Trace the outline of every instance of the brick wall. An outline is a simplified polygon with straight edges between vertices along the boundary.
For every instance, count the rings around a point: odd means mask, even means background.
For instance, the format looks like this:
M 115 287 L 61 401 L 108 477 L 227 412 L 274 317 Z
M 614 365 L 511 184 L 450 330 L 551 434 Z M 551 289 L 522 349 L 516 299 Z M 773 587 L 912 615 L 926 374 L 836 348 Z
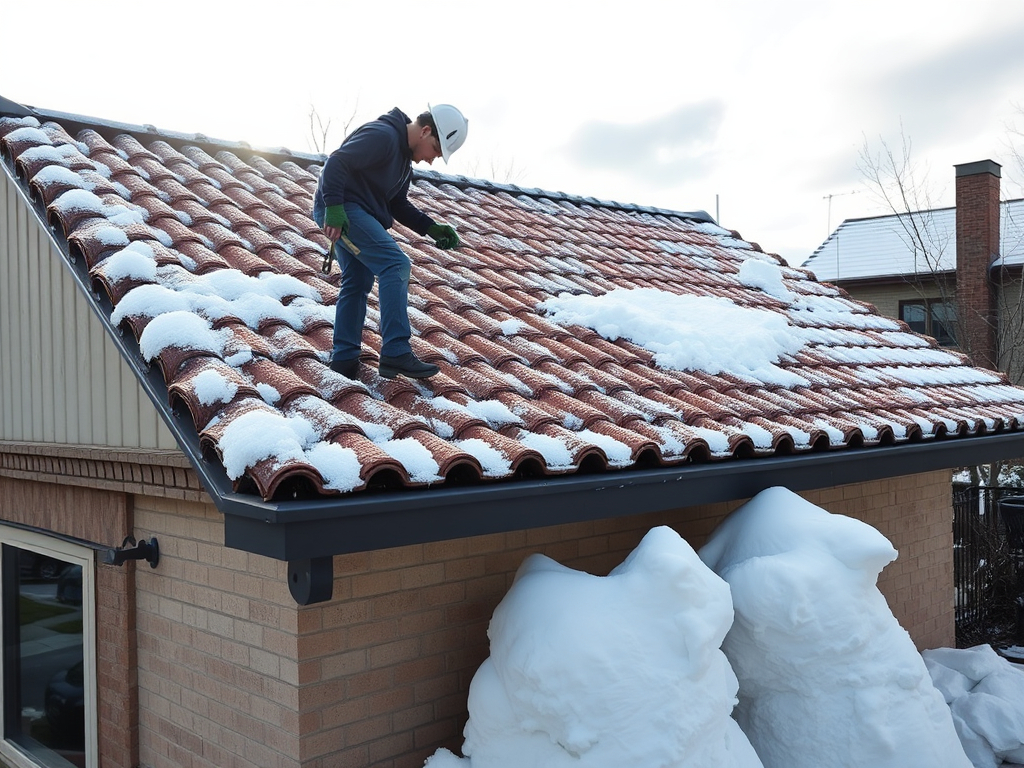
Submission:
M 139 498 L 134 509 L 137 535 L 158 537 L 162 556 L 158 569 L 136 568 L 140 727 L 140 762 L 148 768 L 283 768 L 300 765 L 300 680 L 297 659 L 298 609 L 287 588 L 286 563 L 223 547 L 223 518 L 213 505 L 167 499 Z
M 506 592 L 519 565 L 527 555 L 538 550 L 570 566 L 602 575 L 619 563 L 653 525 L 671 524 L 697 549 L 726 513 L 739 504 L 717 504 L 663 513 L 500 534 L 335 557 L 334 600 L 324 605 L 297 607 L 288 594 L 284 564 L 221 547 L 222 521 L 211 506 L 164 500 L 146 500 L 136 505 L 138 535 L 158 535 L 164 552 L 158 571 L 137 570 L 142 762 L 154 768 L 182 765 L 190 751 L 192 766 L 265 766 L 418 768 L 439 745 L 459 749 L 469 682 L 487 652 L 486 627 L 493 609 Z M 900 559 L 884 571 L 879 583 L 895 613 L 922 648 L 953 644 L 951 503 L 949 473 L 935 473 L 806 493 L 805 498 L 830 510 L 862 519 L 880 529 L 900 551 Z
M 287 564 L 223 547 L 223 519 L 211 504 L 164 497 L 137 497 L 50 485 L 0 478 L 0 498 L 18 498 L 21 512 L 40 526 L 40 509 L 74 510 L 50 518 L 82 533 L 83 519 L 104 520 L 103 541 L 118 540 L 127 532 L 160 539 L 161 561 L 155 570 L 144 563 L 98 568 L 101 671 L 100 738 L 104 766 L 142 765 L 148 768 L 337 768 L 374 765 L 384 768 L 417 768 L 440 746 L 460 748 L 469 681 L 488 651 L 485 627 L 525 556 L 538 551 L 572 567 L 603 575 L 622 560 L 653 525 L 670 524 L 698 549 L 721 519 L 740 502 L 686 508 L 670 512 L 492 535 L 335 557 L 334 600 L 322 605 L 297 607 L 287 591 Z M 879 583 L 896 615 L 922 648 L 953 644 L 951 501 L 948 471 L 805 493 L 805 498 L 829 510 L 862 519 L 882 531 L 900 551 L 900 558 L 883 572 Z M 125 642 L 132 634 L 134 612 L 135 648 Z

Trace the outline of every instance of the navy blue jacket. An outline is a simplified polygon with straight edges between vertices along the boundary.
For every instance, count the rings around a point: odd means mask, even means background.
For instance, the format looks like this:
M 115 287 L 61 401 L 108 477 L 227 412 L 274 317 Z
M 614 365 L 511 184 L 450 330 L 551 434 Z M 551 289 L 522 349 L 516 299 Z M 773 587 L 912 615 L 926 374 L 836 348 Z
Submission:
M 369 213 L 387 230 L 397 220 L 422 236 L 434 222 L 432 218 L 412 205 L 407 196 L 412 176 L 412 153 L 408 143 L 407 126 L 413 121 L 396 107 L 376 120 L 363 125 L 345 139 L 339 148 L 330 155 L 321 173 L 316 194 L 323 206 L 332 206 L 349 202 L 358 204 Z

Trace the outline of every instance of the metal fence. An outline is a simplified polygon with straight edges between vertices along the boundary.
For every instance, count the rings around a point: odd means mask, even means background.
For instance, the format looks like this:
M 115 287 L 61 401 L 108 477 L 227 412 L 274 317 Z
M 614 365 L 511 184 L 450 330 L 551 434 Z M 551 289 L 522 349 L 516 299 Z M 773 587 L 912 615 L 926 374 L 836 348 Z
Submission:
M 1021 488 L 995 488 L 953 485 L 954 514 L 953 518 L 956 637 L 958 648 L 989 642 L 997 646 L 1012 641 L 1015 629 L 1017 585 L 1007 533 L 999 512 L 999 500 L 1005 496 L 1021 496 L 1024 492 Z

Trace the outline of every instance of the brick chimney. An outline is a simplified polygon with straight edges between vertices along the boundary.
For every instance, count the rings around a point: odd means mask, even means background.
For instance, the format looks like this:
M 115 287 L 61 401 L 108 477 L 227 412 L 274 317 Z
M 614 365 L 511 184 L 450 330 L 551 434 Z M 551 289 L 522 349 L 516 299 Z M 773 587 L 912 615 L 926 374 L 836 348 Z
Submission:
M 956 287 L 957 309 L 960 318 L 959 331 L 966 337 L 959 340 L 961 349 L 969 355 L 974 365 L 991 369 L 998 368 L 995 326 L 997 318 L 994 287 L 990 277 L 991 264 L 998 257 L 1000 246 L 1000 188 L 1001 166 L 990 159 L 977 162 L 955 165 L 956 229 Z

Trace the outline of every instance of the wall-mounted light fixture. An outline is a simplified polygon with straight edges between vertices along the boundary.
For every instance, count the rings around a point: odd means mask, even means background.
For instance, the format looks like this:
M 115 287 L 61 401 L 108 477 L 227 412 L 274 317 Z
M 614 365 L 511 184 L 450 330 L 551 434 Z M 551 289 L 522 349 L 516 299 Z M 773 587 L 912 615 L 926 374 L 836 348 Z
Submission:
M 149 563 L 151 568 L 155 568 L 159 561 L 159 546 L 155 537 L 137 542 L 133 536 L 127 536 L 120 547 L 108 549 L 104 556 L 104 564 L 120 566 L 129 560 L 145 560 Z

